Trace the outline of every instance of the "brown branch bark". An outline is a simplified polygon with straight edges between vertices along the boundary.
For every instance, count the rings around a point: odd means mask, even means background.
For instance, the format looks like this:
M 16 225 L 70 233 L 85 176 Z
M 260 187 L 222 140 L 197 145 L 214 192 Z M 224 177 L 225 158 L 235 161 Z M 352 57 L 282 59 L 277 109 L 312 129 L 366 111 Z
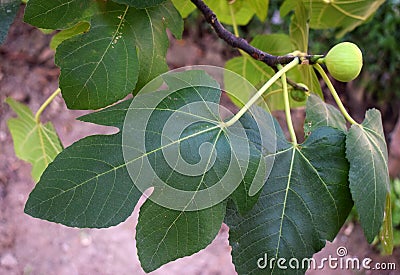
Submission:
M 262 62 L 275 69 L 277 64 L 281 64 L 283 65 L 291 62 L 296 56 L 290 55 L 278 56 L 272 55 L 261 50 L 251 45 L 243 38 L 237 37 L 226 29 L 219 21 L 215 13 L 201 0 L 191 0 L 192 3 L 201 11 L 204 16 L 206 20 L 213 28 L 219 37 L 233 47 L 241 49 L 255 59 Z

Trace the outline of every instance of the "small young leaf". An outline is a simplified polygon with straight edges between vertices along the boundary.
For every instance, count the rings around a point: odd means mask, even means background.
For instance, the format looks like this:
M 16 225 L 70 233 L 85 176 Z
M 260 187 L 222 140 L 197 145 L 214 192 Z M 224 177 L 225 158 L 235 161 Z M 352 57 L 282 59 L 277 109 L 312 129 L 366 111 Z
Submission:
M 146 272 L 150 272 L 158 268 L 164 264 L 182 257 L 188 256 L 201 250 L 208 246 L 216 236 L 222 224 L 225 213 L 225 203 L 220 203 L 210 208 L 198 211 L 183 211 L 171 210 L 158 205 L 148 199 L 143 205 L 140 210 L 138 223 L 136 229 L 136 242 L 139 259 L 142 267 Z
M 393 233 L 392 209 L 391 197 L 391 193 L 387 193 L 385 207 L 384 213 L 384 217 L 382 229 L 380 233 L 380 238 L 383 249 L 383 252 L 387 255 L 391 255 L 393 251 L 394 246 Z
M 264 21 L 266 18 L 268 13 L 269 1 L 270 0 L 249 0 L 247 1 L 250 7 L 256 14 L 260 21 Z
M 346 156 L 350 164 L 350 171 L 349 176 L 351 193 L 358 213 L 360 218 L 361 224 L 368 242 L 372 242 L 375 236 L 378 234 L 383 221 L 384 215 L 385 204 L 387 193 L 390 193 L 390 183 L 388 171 L 388 157 L 387 146 L 385 141 L 380 112 L 375 109 L 367 111 L 364 122 L 360 126 L 356 125 L 352 125 L 347 135 L 346 144 Z
M 80 22 L 68 29 L 63 30 L 58 33 L 52 37 L 52 39 L 50 43 L 50 48 L 55 51 L 57 47 L 64 41 L 76 35 L 81 34 L 87 32 L 90 28 L 90 24 L 87 22 Z
M 21 1 L 19 0 L 10 0 L 6 1 L 1 1 L 0 4 L 0 45 L 3 43 L 7 35 L 9 27 L 13 21 L 16 15 L 20 5 Z
M 267 255 L 268 259 L 276 259 L 283 258 L 287 260 L 293 258 L 300 259 L 309 258 L 325 245 L 325 240 L 332 240 L 335 236 L 345 221 L 352 207 L 352 202 L 347 180 L 349 164 L 345 158 L 345 135 L 341 131 L 327 127 L 321 127 L 314 131 L 304 144 L 295 147 L 281 136 L 273 169 L 264 187 L 258 202 L 246 216 L 240 217 L 232 208 L 228 208 L 226 221 L 230 229 L 230 243 L 232 247 L 232 257 L 238 274 L 279 274 L 287 271 L 278 269 L 276 262 L 266 263 L 265 269 L 260 269 L 257 265 L 259 259 Z M 277 128 L 278 135 L 282 136 L 282 130 Z M 302 270 L 298 270 L 292 274 L 299 274 Z
M 236 24 L 241 25 L 247 25 L 255 13 L 250 6 L 247 0 L 238 0 L 231 2 L 224 0 L 205 0 L 205 3 L 214 11 L 218 18 L 220 22 L 232 25 L 233 23 L 232 15 L 230 9 L 233 8 L 233 14 Z
M 61 143 L 53 126 L 50 122 L 45 124 L 36 123 L 34 116 L 28 107 L 9 98 L 5 100 L 17 114 L 19 118 L 12 118 L 7 121 L 7 124 L 13 139 L 15 152 L 17 157 L 32 164 L 32 176 L 35 182 L 37 182 L 48 165 L 63 149 Z
M 142 9 L 156 6 L 167 0 L 111 0 L 113 1 L 120 4 L 124 4 L 135 7 L 135 8 Z
M 309 11 L 305 7 L 302 1 L 297 1 L 295 11 L 292 17 L 292 20 L 290 26 L 290 35 L 291 41 L 295 49 L 305 53 L 308 53 L 309 28 L 308 24 L 309 18 Z M 323 97 L 321 87 L 318 79 L 312 66 L 305 65 L 301 65 L 296 68 L 299 70 L 302 79 L 300 82 L 304 83 L 309 89 L 313 93 L 317 94 L 321 97 Z
M 183 19 L 189 16 L 195 9 L 196 11 L 196 7 L 191 1 L 183 0 L 172 0 L 173 3 L 176 8 L 179 12 Z
M 304 5 L 302 1 L 297 1 L 295 11 L 291 19 L 290 30 L 290 36 L 292 43 L 295 47 L 296 50 L 307 53 L 308 51 L 308 43 L 309 31 L 308 24 L 309 14 Z
M 307 136 L 320 127 L 327 126 L 341 130 L 346 133 L 347 129 L 345 119 L 339 110 L 333 106 L 324 102 L 318 95 L 311 94 L 307 101 L 306 110 L 306 118 L 304 126 L 304 131 Z

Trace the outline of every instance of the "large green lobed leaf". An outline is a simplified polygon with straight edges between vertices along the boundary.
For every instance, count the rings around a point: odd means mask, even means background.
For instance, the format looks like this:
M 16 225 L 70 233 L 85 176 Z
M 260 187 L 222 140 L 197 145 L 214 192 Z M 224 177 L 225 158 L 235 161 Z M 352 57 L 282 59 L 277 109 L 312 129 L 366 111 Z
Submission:
M 137 91 L 153 78 L 168 70 L 165 58 L 168 45 L 168 39 L 165 28 L 169 28 L 176 37 L 180 37 L 183 30 L 183 20 L 170 1 L 158 1 L 150 3 L 145 1 L 139 1 L 145 9 L 138 9 L 126 5 L 122 5 L 109 1 L 59 1 L 34 0 L 29 2 L 25 16 L 27 22 L 42 28 L 55 29 L 68 29 L 68 31 L 60 33 L 56 54 L 56 64 L 61 68 L 60 87 L 67 105 L 71 109 L 98 109 L 109 105 L 123 98 L 135 90 Z M 75 25 L 83 21 L 90 22 L 90 30 L 86 33 L 75 35 L 87 31 L 88 28 L 81 24 Z M 160 4 L 153 7 L 156 2 Z
M 259 268 L 256 262 L 261 258 L 275 259 L 282 258 L 286 259 L 286 267 L 291 258 L 301 259 L 310 258 L 325 245 L 325 240 L 333 240 L 346 219 L 352 207 L 352 202 L 348 182 L 348 163 L 345 157 L 345 135 L 341 131 L 328 127 L 322 127 L 315 130 L 304 143 L 295 147 L 284 139 L 282 132 L 277 130 L 281 137 L 273 169 L 265 185 L 259 200 L 253 209 L 244 216 L 239 216 L 231 207 L 227 213 L 226 221 L 230 228 L 230 235 L 229 240 L 232 247 L 232 255 L 236 270 L 240 274 L 303 274 L 306 269 L 279 269 L 274 261 L 270 267 L 269 261 L 265 269 Z
M 7 124 L 13 139 L 15 152 L 17 157 L 32 164 L 32 177 L 36 183 L 38 182 L 43 172 L 51 161 L 61 152 L 63 148 L 56 132 L 51 122 L 45 124 L 37 123 L 31 110 L 26 106 L 8 97 L 6 101 L 18 116 L 18 118 L 12 118 L 7 121 Z
M 375 109 L 367 111 L 365 119 L 361 125 L 353 125 L 348 132 L 346 142 L 346 156 L 350 164 L 350 171 L 349 176 L 351 193 L 359 216 L 364 233 L 368 241 L 372 242 L 375 236 L 379 233 L 384 217 L 384 212 L 387 193 L 390 193 L 390 181 L 388 171 L 388 155 L 386 143 L 383 130 L 380 112 Z
M 217 106 L 221 95 L 218 83 L 201 71 L 188 71 L 183 73 L 169 73 L 162 77 L 172 91 L 161 91 L 151 94 L 141 94 L 133 103 L 130 110 L 134 110 L 134 114 L 143 118 L 151 105 L 150 101 L 160 95 L 163 99 L 152 111 L 145 128 L 145 153 L 136 142 L 128 142 L 124 153 L 129 156 L 127 161 L 131 174 L 141 181 L 156 182 L 155 178 L 161 179 L 165 183 L 180 190 L 193 190 L 194 194 L 181 209 L 172 209 L 159 205 L 159 198 L 165 195 L 165 187 L 155 184 L 153 193 L 140 210 L 136 236 L 139 258 L 145 271 L 149 272 L 172 260 L 195 253 L 204 248 L 215 238 L 225 215 L 225 201 L 221 200 L 206 208 L 201 205 L 204 201 L 196 200 L 196 194 L 219 184 L 219 180 L 224 178 L 226 173 L 234 173 L 233 179 L 222 182 L 229 189 L 238 185 L 233 181 L 238 181 L 239 186 L 232 195 L 239 211 L 244 212 L 249 211 L 259 196 L 249 196 L 248 191 L 256 175 L 262 153 L 259 127 L 250 114 L 246 114 L 238 121 L 244 129 L 246 140 L 241 140 L 241 143 L 249 143 L 250 151 L 244 145 L 239 152 L 232 144 L 236 137 L 234 130 L 211 127 L 220 122 Z M 231 159 L 231 150 L 235 157 L 239 158 L 250 153 L 247 170 L 243 176 L 244 167 L 239 167 L 231 172 L 227 166 L 236 161 Z M 130 120 L 123 126 L 128 128 L 125 133 L 128 137 L 143 130 L 140 120 Z M 179 144 L 179 159 L 172 163 L 167 150 L 173 148 L 175 144 Z M 180 133 L 180 125 L 187 125 L 184 131 L 174 139 L 166 135 L 164 127 L 173 127 L 172 131 Z M 205 160 L 211 160 L 215 154 L 212 167 L 203 167 L 201 172 L 194 174 L 198 164 Z M 175 204 L 180 204 L 179 192 L 169 198 Z M 201 149 L 206 143 L 213 147 L 209 153 Z M 140 174 L 149 174 L 150 169 L 155 172 L 155 176 L 143 178 Z M 194 167 L 187 170 L 182 168 L 188 163 Z M 191 117 L 199 119 L 196 123 L 191 123 Z M 162 140 L 166 136 L 168 143 L 163 145 Z M 129 150 L 139 153 L 129 155 Z M 172 125 L 167 122 L 174 117 Z M 149 166 L 146 162 L 143 157 L 148 158 Z M 184 106 L 191 106 L 187 111 Z M 140 139 L 140 134 L 133 139 Z M 213 199 L 212 195 L 206 199 Z M 199 208 L 192 208 L 191 204 Z M 187 162 L 179 165 L 183 161 Z

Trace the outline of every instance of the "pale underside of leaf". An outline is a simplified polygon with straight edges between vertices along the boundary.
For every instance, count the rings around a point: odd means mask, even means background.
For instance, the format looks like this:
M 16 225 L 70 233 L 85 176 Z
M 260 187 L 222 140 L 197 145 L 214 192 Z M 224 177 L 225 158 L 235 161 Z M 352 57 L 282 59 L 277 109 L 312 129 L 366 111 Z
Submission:
M 51 123 L 48 123 L 44 125 L 40 123 L 36 123 L 34 116 L 28 107 L 9 98 L 6 101 L 18 115 L 20 117 L 9 119 L 7 123 L 13 138 L 16 155 L 21 159 L 27 161 L 32 164 L 32 177 L 37 182 L 43 172 L 50 162 L 54 159 L 56 155 L 62 151 L 62 146 L 55 130 Z
M 316 129 L 323 126 L 327 126 L 335 128 L 341 130 L 346 133 L 347 129 L 345 119 L 338 109 L 331 105 L 324 102 L 321 98 L 317 96 L 312 94 L 308 99 L 307 103 L 306 112 L 306 118 L 304 126 L 304 131 L 307 137 L 309 135 Z
M 356 27 L 364 23 L 379 7 L 385 0 L 374 1 L 374 0 L 351 1 L 347 0 L 325 1 L 305 0 L 304 3 L 306 7 L 310 7 L 311 13 L 310 26 L 315 29 L 340 28 L 340 31 L 336 34 L 339 38 Z
M 372 242 L 374 238 L 378 233 L 382 224 L 386 199 L 386 195 L 390 192 L 390 185 L 389 181 L 387 160 L 388 160 L 386 143 L 384 137 L 381 117 L 379 111 L 373 109 L 367 111 L 365 120 L 362 124 L 362 126 L 354 125 L 350 128 L 346 141 L 346 156 L 350 163 L 350 174 L 349 172 L 350 187 L 355 205 L 360 217 L 362 227 L 368 241 Z

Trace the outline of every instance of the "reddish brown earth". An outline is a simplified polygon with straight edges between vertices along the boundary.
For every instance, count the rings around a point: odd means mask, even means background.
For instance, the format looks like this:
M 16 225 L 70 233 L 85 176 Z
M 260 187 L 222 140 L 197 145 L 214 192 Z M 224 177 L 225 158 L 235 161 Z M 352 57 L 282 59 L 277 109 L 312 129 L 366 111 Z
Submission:
M 55 274 L 59 275 L 86 274 L 144 274 L 137 257 L 134 238 L 139 206 L 127 221 L 115 227 L 107 229 L 85 229 L 69 228 L 64 226 L 33 218 L 23 213 L 23 207 L 34 184 L 30 176 L 30 165 L 17 159 L 14 154 L 11 137 L 6 127 L 6 120 L 14 115 L 12 111 L 3 103 L 5 98 L 9 96 L 27 104 L 35 112 L 40 105 L 57 87 L 57 79 L 59 71 L 54 64 L 54 53 L 47 47 L 50 37 L 21 22 L 21 13 L 12 27 L 7 40 L 0 48 L 0 274 Z M 151 274 L 236 274 L 231 262 L 230 249 L 227 239 L 229 230 L 224 224 L 215 240 L 205 250 L 168 264 Z M 366 241 L 359 226 L 350 223 L 343 227 L 336 239 L 320 252 L 315 255 L 316 260 L 330 256 L 337 257 L 336 250 L 341 245 L 348 249 L 347 257 L 374 258 L 374 262 L 396 262 L 397 271 L 368 271 L 354 272 L 342 270 L 311 270 L 308 274 L 400 274 L 400 251 L 396 250 L 392 257 L 381 257 Z M 174 42 L 168 54 L 168 58 L 171 68 L 194 64 L 223 65 L 227 53 L 224 46 L 211 35 L 202 37 L 202 44 L 189 38 Z M 67 111 L 62 98 L 58 97 L 46 110 L 43 116 L 44 121 L 52 120 L 65 147 L 82 137 L 96 133 L 111 133 L 111 129 L 76 121 L 75 118 L 85 113 L 81 111 Z M 212 51 L 206 50 L 208 43 L 212 43 Z

